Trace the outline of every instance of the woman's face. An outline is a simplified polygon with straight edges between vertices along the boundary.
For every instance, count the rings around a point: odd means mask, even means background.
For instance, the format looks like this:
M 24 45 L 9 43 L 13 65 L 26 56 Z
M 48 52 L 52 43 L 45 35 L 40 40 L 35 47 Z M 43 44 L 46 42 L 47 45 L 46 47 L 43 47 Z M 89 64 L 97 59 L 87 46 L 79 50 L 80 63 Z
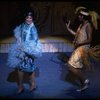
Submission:
M 28 16 L 25 18 L 25 22 L 28 24 L 31 24 L 33 20 L 32 16 Z
M 83 17 L 85 17 L 81 14 L 78 15 L 79 21 L 83 21 Z

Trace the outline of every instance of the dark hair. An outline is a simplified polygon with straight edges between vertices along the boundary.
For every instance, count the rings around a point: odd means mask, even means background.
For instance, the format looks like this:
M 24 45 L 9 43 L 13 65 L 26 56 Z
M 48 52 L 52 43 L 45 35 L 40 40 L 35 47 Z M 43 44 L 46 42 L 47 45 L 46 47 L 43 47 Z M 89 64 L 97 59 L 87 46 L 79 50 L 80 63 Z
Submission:
M 33 13 L 31 11 L 27 11 L 29 12 L 26 12 L 24 16 L 27 17 L 27 16 L 31 16 L 33 19 Z

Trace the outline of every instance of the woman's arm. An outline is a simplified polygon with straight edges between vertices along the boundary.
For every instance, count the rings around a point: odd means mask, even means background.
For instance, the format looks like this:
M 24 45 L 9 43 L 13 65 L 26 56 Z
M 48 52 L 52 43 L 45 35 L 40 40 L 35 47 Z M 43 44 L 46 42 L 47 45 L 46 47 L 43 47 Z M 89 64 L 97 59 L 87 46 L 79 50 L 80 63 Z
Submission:
M 18 44 L 21 43 L 21 33 L 20 26 L 18 26 L 14 29 L 13 33 L 14 31 L 14 37 L 15 37 Z
M 69 28 L 70 24 L 70 19 L 67 24 L 66 22 L 66 27 L 69 32 L 74 35 L 75 35 L 75 32 L 73 30 Z

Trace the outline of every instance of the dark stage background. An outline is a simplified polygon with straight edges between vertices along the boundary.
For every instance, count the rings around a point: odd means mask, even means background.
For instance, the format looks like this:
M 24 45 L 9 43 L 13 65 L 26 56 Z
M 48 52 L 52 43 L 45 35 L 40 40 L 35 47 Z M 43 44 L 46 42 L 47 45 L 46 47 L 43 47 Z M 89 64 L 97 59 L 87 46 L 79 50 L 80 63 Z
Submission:
M 30 9 L 34 12 L 34 22 L 37 27 L 39 34 L 39 36 L 49 36 L 64 35 L 62 36 L 70 35 L 68 31 L 66 29 L 65 23 L 63 21 L 63 16 L 64 16 L 68 17 L 66 18 L 72 20 L 71 28 L 72 26 L 73 30 L 76 30 L 78 23 L 75 22 L 76 16 L 74 12 L 76 7 L 79 6 L 84 6 L 90 9 L 90 10 L 94 10 L 98 13 L 100 14 L 100 2 L 98 1 L 94 2 L 96 1 L 80 1 L 82 2 L 74 1 L 61 1 L 56 2 L 48 1 L 32 1 L 28 0 L 30 1 L 25 0 L 27 1 L 21 0 L 23 1 L 13 1 L 7 2 L 9 1 L 4 1 L 0 2 L 0 13 L 1 11 L 0 18 L 0 39 L 14 35 L 12 33 L 13 28 L 17 27 L 15 26 L 21 23 L 19 22 L 23 22 L 23 17 L 24 13 Z M 94 35 L 93 36 L 93 44 L 95 44 L 100 43 L 99 36 L 100 38 L 99 32 L 100 34 L 100 29 L 94 33 L 96 34 Z

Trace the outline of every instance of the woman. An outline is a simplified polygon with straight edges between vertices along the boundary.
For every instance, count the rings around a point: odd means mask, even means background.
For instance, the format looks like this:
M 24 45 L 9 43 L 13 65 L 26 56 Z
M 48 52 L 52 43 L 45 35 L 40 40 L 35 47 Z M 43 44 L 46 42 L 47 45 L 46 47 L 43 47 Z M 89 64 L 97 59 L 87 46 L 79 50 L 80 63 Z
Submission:
M 76 32 L 74 32 L 70 27 L 69 29 L 70 24 L 70 20 L 67 24 L 66 22 L 66 26 L 68 30 L 68 31 L 74 35 L 75 35 L 75 39 L 74 39 L 73 43 L 75 47 L 75 49 L 70 58 L 68 62 L 69 63 L 69 67 L 70 71 L 74 73 L 76 75 L 80 82 L 80 88 L 76 90 L 78 91 L 82 91 L 88 88 L 89 83 L 89 79 L 85 78 L 85 77 L 82 72 L 82 70 L 85 66 L 85 68 L 90 68 L 90 66 L 88 56 L 89 51 L 92 39 L 92 36 L 93 28 L 96 29 L 97 29 L 97 21 L 95 20 L 92 19 L 94 19 L 93 16 L 94 14 L 97 15 L 97 13 L 93 12 L 91 12 L 87 9 L 84 7 L 78 7 L 76 10 L 76 12 L 78 16 L 78 18 L 81 23 L 78 28 Z M 95 17 L 96 20 L 96 16 L 95 15 Z
M 25 22 L 24 22 L 18 26 L 14 29 L 14 35 L 16 39 L 16 43 L 12 45 L 9 51 L 8 58 L 8 63 L 9 67 L 14 68 L 18 70 L 18 92 L 17 92 L 18 94 L 23 92 L 24 88 L 23 83 L 23 76 L 25 72 L 29 73 L 30 88 L 29 90 L 30 92 L 36 88 L 35 77 L 35 71 L 37 67 L 34 64 L 34 59 L 38 57 L 41 57 L 42 53 L 41 43 L 40 42 L 38 38 L 37 30 L 33 22 L 33 17 L 32 12 L 28 12 L 25 16 Z

